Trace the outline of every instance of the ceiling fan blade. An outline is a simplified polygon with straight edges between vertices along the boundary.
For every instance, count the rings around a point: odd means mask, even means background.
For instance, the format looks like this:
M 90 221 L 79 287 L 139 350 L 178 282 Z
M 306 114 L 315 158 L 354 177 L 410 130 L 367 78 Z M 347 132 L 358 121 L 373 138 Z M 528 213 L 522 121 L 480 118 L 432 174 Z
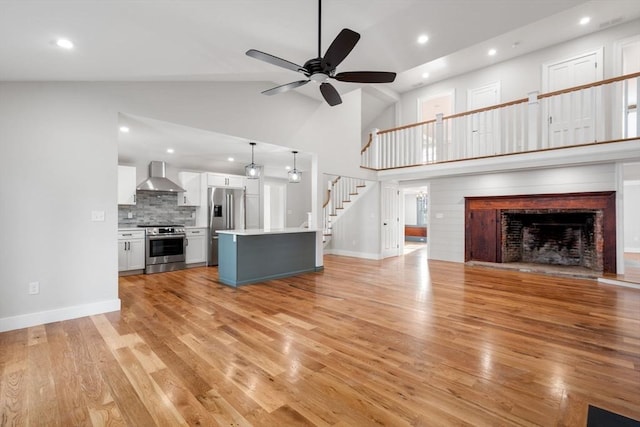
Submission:
M 282 85 L 260 92 L 265 95 L 273 95 L 285 92 L 307 84 L 311 80 L 301 80 Z
M 265 62 L 294 71 L 298 72 L 302 72 L 307 71 L 301 66 L 291 62 L 269 54 L 253 49 L 251 49 L 246 52 L 246 55 Z
M 323 58 L 323 62 L 329 71 L 335 70 L 338 65 L 345 59 L 355 46 L 360 38 L 360 34 L 349 29 L 345 28 L 336 37 L 327 50 Z
M 322 83 L 320 86 L 320 90 L 323 96 L 326 101 L 330 106 L 334 106 L 342 103 L 341 97 L 335 88 L 331 84 L 327 83 Z
M 362 83 L 390 83 L 394 81 L 396 76 L 395 72 L 367 71 L 357 71 L 353 72 L 344 72 L 336 74 L 333 78 L 339 81 L 345 82 Z

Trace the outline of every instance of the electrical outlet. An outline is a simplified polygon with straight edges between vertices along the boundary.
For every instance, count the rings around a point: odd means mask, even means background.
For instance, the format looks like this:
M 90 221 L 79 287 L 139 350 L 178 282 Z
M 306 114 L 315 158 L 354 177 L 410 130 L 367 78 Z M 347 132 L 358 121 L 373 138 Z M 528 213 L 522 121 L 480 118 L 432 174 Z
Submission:
M 39 282 L 35 281 L 37 282 L 30 282 L 28 286 L 29 288 L 28 290 L 31 295 L 39 294 Z
M 127 217 L 129 218 L 127 219 L 131 219 L 133 218 L 133 214 L 132 212 L 128 212 Z

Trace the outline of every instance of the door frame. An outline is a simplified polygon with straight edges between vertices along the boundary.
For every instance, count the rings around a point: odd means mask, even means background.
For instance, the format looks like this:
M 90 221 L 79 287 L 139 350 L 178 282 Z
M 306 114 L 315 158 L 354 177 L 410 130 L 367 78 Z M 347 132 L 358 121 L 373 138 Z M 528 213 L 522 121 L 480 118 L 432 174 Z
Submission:
M 400 186 L 395 182 L 382 182 L 380 188 L 381 193 L 380 200 L 380 252 L 381 258 L 399 256 L 401 252 L 401 241 L 400 237 L 401 233 L 400 227 L 401 199 L 401 195 Z M 396 247 L 394 248 L 385 249 L 386 244 L 385 239 L 385 227 L 389 226 L 391 230 L 395 230 Z M 395 203 L 396 208 L 395 213 L 396 215 L 395 222 L 393 218 L 384 218 L 385 208 L 390 203 Z M 392 201 L 387 196 L 386 189 L 391 189 L 396 193 Z
M 566 58 L 558 59 L 546 62 L 542 64 L 541 69 L 542 80 L 541 93 L 546 93 L 550 91 L 549 86 L 549 70 L 550 68 L 566 62 L 570 62 L 585 57 L 595 55 L 596 64 L 599 64 L 596 69 L 596 81 L 604 79 L 604 47 L 600 46 L 599 48 Z M 543 105 L 541 115 L 542 121 L 541 119 L 542 130 L 541 128 L 542 147 L 546 148 L 550 147 L 551 141 L 550 134 L 551 126 L 548 120 L 547 120 L 550 114 L 550 108 L 549 104 L 545 102 Z

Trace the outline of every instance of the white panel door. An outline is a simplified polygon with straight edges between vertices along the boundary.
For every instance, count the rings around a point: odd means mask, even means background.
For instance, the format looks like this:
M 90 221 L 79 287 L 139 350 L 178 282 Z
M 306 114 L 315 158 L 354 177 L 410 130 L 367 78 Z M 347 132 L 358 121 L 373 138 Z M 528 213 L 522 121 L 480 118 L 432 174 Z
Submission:
M 592 88 L 560 95 L 549 98 L 547 109 L 547 147 L 558 147 L 595 141 L 594 122 L 595 112 L 593 108 L 597 89 Z M 554 63 L 545 65 L 544 76 L 544 92 L 552 92 L 602 80 L 601 51 L 598 51 Z
M 468 151 L 472 157 L 477 157 L 497 154 L 501 153 L 499 133 L 494 130 L 499 128 L 496 111 L 492 110 L 471 115 L 469 123 L 471 135 L 471 146 Z M 484 86 L 468 90 L 468 110 L 470 111 L 496 105 L 500 103 L 500 82 L 495 82 Z
M 381 207 L 382 231 L 382 255 L 384 258 L 394 256 L 398 256 L 400 252 L 400 222 L 399 218 L 400 208 L 400 195 L 399 186 L 392 184 L 384 184 L 382 187 Z

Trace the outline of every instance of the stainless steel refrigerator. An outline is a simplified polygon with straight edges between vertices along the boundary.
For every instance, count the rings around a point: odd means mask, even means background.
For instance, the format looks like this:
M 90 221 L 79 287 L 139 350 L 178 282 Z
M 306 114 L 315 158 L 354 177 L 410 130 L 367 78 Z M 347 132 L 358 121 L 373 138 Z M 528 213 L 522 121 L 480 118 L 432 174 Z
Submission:
M 212 187 L 208 189 L 209 258 L 208 266 L 218 266 L 218 230 L 244 229 L 244 190 L 240 189 L 233 189 Z

